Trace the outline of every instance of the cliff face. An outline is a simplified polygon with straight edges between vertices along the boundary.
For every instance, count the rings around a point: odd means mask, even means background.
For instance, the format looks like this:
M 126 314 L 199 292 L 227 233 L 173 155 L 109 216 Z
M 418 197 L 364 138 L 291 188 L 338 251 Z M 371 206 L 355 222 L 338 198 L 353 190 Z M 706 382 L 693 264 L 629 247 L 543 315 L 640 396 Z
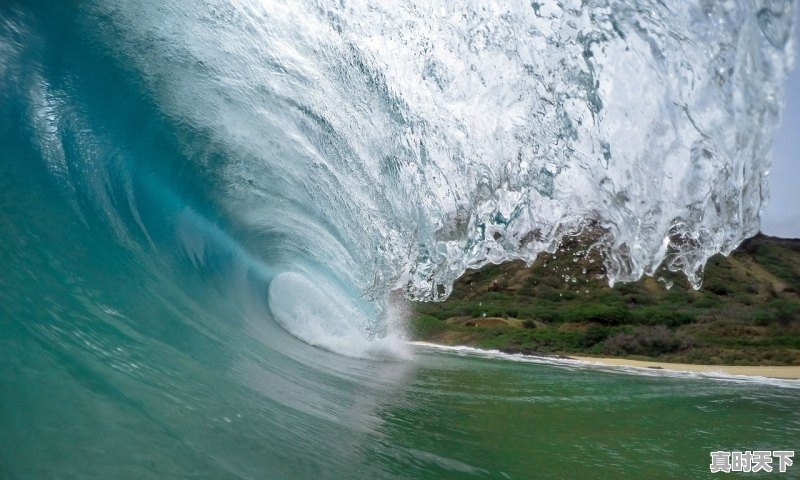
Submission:
M 706 266 L 703 287 L 698 291 L 692 290 L 684 278 L 665 269 L 635 283 L 608 286 L 600 255 L 579 238 L 567 238 L 555 254 L 540 256 L 529 268 L 520 263 L 495 265 L 468 272 L 456 283 L 452 296 L 446 302 L 417 304 L 410 334 L 414 339 L 533 353 L 581 353 L 649 358 L 671 361 L 726 364 L 800 364 L 800 240 L 769 237 L 759 234 L 745 242 L 728 257 L 716 256 Z

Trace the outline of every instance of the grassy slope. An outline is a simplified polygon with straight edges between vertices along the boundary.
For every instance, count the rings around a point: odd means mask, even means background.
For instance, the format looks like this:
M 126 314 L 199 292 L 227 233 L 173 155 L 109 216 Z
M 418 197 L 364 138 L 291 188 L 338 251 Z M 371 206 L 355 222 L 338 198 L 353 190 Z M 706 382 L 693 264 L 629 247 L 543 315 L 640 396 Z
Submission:
M 800 240 L 784 240 L 760 235 L 745 242 L 730 257 L 716 256 L 706 265 L 703 289 L 695 292 L 680 275 L 664 272 L 661 282 L 647 276 L 639 282 L 608 287 L 601 260 L 596 254 L 586 251 L 575 239 L 567 240 L 556 255 L 543 254 L 531 267 L 516 263 L 488 266 L 480 270 L 467 272 L 456 284 L 450 298 L 446 302 L 416 304 L 410 332 L 413 339 L 448 344 L 461 344 L 507 351 L 543 354 L 581 354 L 649 359 L 691 363 L 745 365 L 800 365 Z M 664 288 L 667 281 L 674 282 L 670 289 Z

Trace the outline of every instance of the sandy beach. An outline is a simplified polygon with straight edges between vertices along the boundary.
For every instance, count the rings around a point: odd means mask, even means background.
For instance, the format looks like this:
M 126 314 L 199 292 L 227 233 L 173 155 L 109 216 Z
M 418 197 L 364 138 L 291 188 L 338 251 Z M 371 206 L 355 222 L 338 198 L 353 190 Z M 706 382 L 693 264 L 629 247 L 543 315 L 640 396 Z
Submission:
M 739 366 L 717 365 L 705 365 L 632 360 L 617 358 L 592 357 L 569 355 L 570 359 L 611 366 L 623 366 L 643 368 L 651 368 L 678 371 L 698 372 L 705 373 L 719 372 L 731 375 L 759 376 L 782 379 L 800 379 L 800 366 Z
M 683 372 L 712 373 L 720 373 L 730 375 L 755 376 L 770 378 L 790 380 L 800 380 L 800 366 L 749 366 L 713 365 L 659 362 L 608 357 L 593 357 L 567 354 L 563 356 L 557 355 L 538 355 L 532 354 L 531 357 L 564 359 L 590 363 L 598 365 L 655 369 Z M 430 342 L 410 341 L 409 344 L 413 345 L 451 350 L 470 350 L 474 352 L 512 354 L 495 350 L 487 350 L 465 345 L 450 345 Z

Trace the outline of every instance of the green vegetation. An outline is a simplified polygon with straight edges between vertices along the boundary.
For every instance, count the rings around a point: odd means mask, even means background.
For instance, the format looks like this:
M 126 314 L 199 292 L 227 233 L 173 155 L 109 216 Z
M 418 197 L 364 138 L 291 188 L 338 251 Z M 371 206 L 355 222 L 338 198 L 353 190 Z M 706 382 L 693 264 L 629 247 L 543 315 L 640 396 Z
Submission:
M 609 287 L 605 278 L 602 259 L 577 238 L 566 238 L 556 254 L 543 254 L 529 268 L 519 262 L 491 266 L 468 272 L 454 285 L 453 293 L 446 302 L 414 304 L 416 313 L 411 323 L 410 334 L 413 339 L 453 345 L 461 344 L 510 352 L 550 355 L 576 354 L 603 355 L 677 362 L 741 365 L 799 365 L 800 358 L 800 240 L 786 240 L 759 235 L 746 241 L 728 257 L 715 256 L 706 265 L 703 288 L 694 291 L 682 276 L 665 270 L 636 282 Z

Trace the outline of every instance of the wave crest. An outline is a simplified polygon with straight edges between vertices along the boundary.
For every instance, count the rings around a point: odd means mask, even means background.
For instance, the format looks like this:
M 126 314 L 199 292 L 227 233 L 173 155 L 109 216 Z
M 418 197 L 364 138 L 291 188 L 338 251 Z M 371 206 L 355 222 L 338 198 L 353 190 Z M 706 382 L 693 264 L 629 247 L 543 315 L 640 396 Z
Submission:
M 399 287 L 411 298 L 439 301 L 449 294 L 452 283 L 465 269 L 515 259 L 531 262 L 539 253 L 555 251 L 561 238 L 593 228 L 612 283 L 654 274 L 660 265 L 684 272 L 697 287 L 705 260 L 717 252 L 727 253 L 759 229 L 759 212 L 766 198 L 772 134 L 782 105 L 782 81 L 790 63 L 793 1 L 690 1 L 667 5 L 660 1 L 530 3 L 434 5 L 408 0 L 375 2 L 302 1 L 288 6 L 269 0 L 174 2 L 167 5 L 117 0 L 84 7 L 86 24 L 104 25 L 93 33 L 142 84 L 166 118 L 199 134 L 178 145 L 181 155 L 210 177 L 214 188 L 206 194 L 247 249 L 279 270 L 325 273 L 376 300 Z

